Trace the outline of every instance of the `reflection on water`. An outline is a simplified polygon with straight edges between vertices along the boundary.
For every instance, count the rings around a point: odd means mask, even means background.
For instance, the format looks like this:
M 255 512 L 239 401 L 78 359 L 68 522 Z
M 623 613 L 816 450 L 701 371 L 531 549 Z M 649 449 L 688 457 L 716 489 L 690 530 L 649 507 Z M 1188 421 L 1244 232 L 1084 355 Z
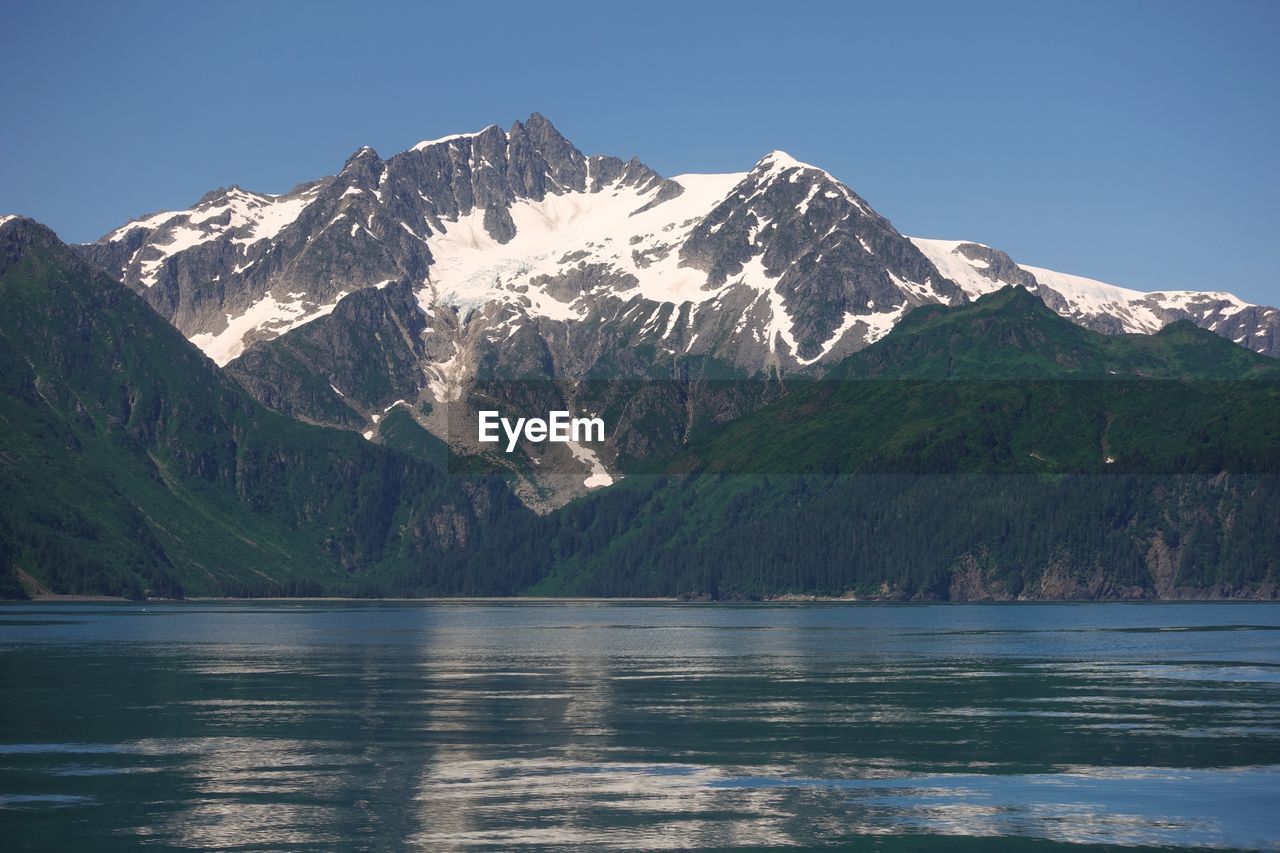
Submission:
M 1280 608 L 1266 605 L 744 606 L 557 604 L 331 603 L 11 606 L 0 608 L 0 831 L 21 849 L 132 848 L 144 843 L 190 848 L 433 849 L 575 846 L 659 849 L 694 847 L 856 845 L 934 850 L 973 836 L 1014 849 L 1055 844 L 1280 848 Z

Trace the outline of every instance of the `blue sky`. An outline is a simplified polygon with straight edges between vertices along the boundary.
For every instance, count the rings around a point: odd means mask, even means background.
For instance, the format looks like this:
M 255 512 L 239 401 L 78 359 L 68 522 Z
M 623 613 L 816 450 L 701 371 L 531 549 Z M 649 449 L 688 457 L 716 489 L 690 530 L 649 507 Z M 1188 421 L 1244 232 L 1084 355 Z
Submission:
M 684 2 L 672 3 L 87 3 L 8 3 L 0 36 L 5 118 L 0 135 L 0 211 L 30 214 L 72 241 L 90 240 L 141 213 L 190 205 L 208 189 L 234 183 L 271 193 L 338 170 L 348 154 L 367 143 L 386 157 L 418 141 L 544 113 L 585 153 L 634 154 L 664 174 L 744 170 L 774 147 L 825 168 L 859 192 L 906 234 L 983 241 L 1020 260 L 1142 289 L 1229 289 L 1251 300 L 1280 304 L 1280 50 L 1280 2 L 950 2 Z

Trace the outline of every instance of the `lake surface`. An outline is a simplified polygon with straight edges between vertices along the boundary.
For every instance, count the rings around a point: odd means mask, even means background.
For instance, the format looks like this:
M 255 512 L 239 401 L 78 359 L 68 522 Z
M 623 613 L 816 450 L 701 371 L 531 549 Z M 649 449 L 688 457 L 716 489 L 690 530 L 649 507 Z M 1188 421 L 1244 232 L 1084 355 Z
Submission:
M 128 849 L 144 845 L 206 849 L 318 849 L 609 847 L 624 849 L 836 845 L 873 850 L 1080 850 L 1082 845 L 1280 848 L 1280 606 L 1264 604 L 888 605 L 744 605 L 544 603 L 252 603 L 0 605 L 0 841 L 6 849 Z

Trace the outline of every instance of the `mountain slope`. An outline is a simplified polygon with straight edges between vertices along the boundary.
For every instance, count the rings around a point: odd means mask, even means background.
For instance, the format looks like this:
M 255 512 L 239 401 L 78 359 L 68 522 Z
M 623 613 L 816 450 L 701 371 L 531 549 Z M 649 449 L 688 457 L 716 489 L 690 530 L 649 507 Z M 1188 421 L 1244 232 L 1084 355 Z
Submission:
M 441 469 L 369 443 L 352 433 L 311 427 L 262 408 L 132 293 L 85 263 L 47 229 L 29 220 L 13 219 L 0 225 L 0 364 L 3 474 L 0 478 L 0 549 L 6 573 L 19 568 L 55 592 L 168 595 L 422 590 L 511 592 L 529 581 L 461 573 L 453 568 L 466 541 L 494 529 L 494 523 L 526 514 L 500 482 L 478 478 L 453 483 Z
M 1009 285 L 1021 285 L 1036 293 L 1054 311 L 1082 326 L 1104 333 L 1151 333 L 1180 320 L 1187 320 L 1253 351 L 1280 358 L 1280 311 L 1266 306 L 1250 305 L 1229 293 L 1212 291 L 1176 291 L 1147 293 L 1027 265 L 1019 265 L 1003 252 L 978 243 L 910 238 L 943 274 L 955 281 L 971 299 Z
M 729 382 L 700 407 L 734 410 L 681 436 L 685 451 L 650 474 L 639 473 L 539 518 L 519 505 L 502 482 L 460 465 L 419 423 L 420 405 L 369 406 L 383 391 L 329 390 L 354 418 L 379 418 L 372 436 L 401 453 L 346 432 L 307 425 L 261 407 L 125 288 L 94 270 L 29 219 L 0 223 L 0 362 L 4 386 L 0 489 L 0 589 L 15 588 L 18 569 L 58 591 L 140 594 L 373 592 L 743 596 L 817 593 L 899 599 L 1275 597 L 1280 589 L 1280 533 L 1271 522 L 1280 510 L 1280 366 L 1186 322 L 1153 335 L 1101 335 L 1063 320 L 1026 289 L 1008 288 L 956 307 L 925 305 L 912 312 L 881 340 L 835 365 L 823 381 Z M 368 348 L 360 346 L 362 324 L 381 335 L 416 297 L 409 281 L 364 290 L 313 326 L 341 325 L 296 352 L 300 363 L 343 356 L 323 349 L 341 333 L 351 348 L 378 353 L 384 378 L 419 363 L 413 349 L 423 338 L 411 324 Z M 613 406 L 674 383 L 627 383 Z M 684 425 L 659 402 L 641 410 L 661 423 Z M 735 396 L 740 385 L 774 389 L 769 398 Z M 539 379 L 528 387 L 563 393 Z
M 1126 472 L 1154 474 L 1280 471 L 1280 363 L 1242 349 L 1188 323 L 1175 324 L 1154 335 L 1105 336 L 1061 319 L 1025 288 L 1006 288 L 961 308 L 921 308 L 883 340 L 832 369 L 826 380 L 801 386 L 778 402 L 732 423 L 705 446 L 690 448 L 676 470 L 705 466 L 708 470 L 741 473 L 867 472 L 956 473 L 1077 473 Z
M 919 308 L 883 340 L 835 367 L 826 381 L 789 384 L 785 397 L 696 442 L 655 476 L 632 476 L 613 489 L 569 505 L 551 521 L 552 554 L 538 591 L 581 594 L 677 594 L 739 596 L 826 593 L 902 599 L 1275 597 L 1280 576 L 1280 535 L 1267 520 L 1280 512 L 1280 366 L 1184 322 L 1153 336 L 1106 336 L 1077 327 L 1053 313 L 1025 289 L 1005 289 L 958 308 Z

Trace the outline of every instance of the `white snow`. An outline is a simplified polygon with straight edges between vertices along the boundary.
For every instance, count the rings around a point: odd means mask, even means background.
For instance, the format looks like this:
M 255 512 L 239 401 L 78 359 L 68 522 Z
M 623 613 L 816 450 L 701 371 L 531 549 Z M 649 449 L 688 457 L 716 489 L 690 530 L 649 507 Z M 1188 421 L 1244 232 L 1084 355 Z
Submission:
M 469 133 L 452 134 L 437 139 L 420 141 L 409 150 L 419 151 L 432 146 L 468 138 L 473 138 L 481 134 L 496 125 L 489 125 L 480 131 Z
M 811 358 L 802 358 L 796 353 L 795 357 L 798 363 L 806 366 L 814 363 L 826 357 L 834 348 L 849 330 L 860 322 L 865 322 L 870 326 L 873 321 L 869 318 L 877 315 L 862 315 L 846 312 L 841 324 L 824 343 L 819 354 Z
M 1068 304 L 1070 315 L 1078 317 L 1108 315 L 1118 318 L 1127 332 L 1151 333 L 1161 329 L 1165 322 L 1154 309 L 1176 309 L 1205 308 L 1204 303 L 1227 303 L 1216 312 L 1223 318 L 1245 309 L 1249 304 L 1228 293 L 1188 291 L 1145 292 L 1122 287 L 1092 279 L 1020 263 L 1020 268 L 1034 276 L 1038 283 L 1062 296 Z M 1012 283 L 989 278 L 981 272 L 989 266 L 986 262 L 968 259 L 957 250 L 964 241 L 939 240 L 913 237 L 909 238 L 938 269 L 941 274 L 955 282 L 973 299 Z
M 814 170 L 826 174 L 825 170 L 807 163 L 798 160 L 783 150 L 775 149 L 767 154 L 760 160 L 758 165 L 781 171 L 789 169 Z M 791 180 L 794 182 L 798 176 L 793 175 Z
M 583 482 L 588 489 L 611 485 L 615 481 L 592 449 L 575 442 L 569 441 L 567 445 L 574 458 L 586 464 L 591 468 L 591 472 Z
M 403 222 L 400 222 L 400 227 L 413 237 L 425 243 L 427 239 L 419 235 L 407 224 Z
M 971 260 L 959 252 L 958 247 L 967 241 L 940 240 L 909 237 L 910 241 L 929 259 L 943 276 L 955 282 L 969 297 L 974 298 L 999 290 L 1011 283 L 989 278 L 981 273 L 989 264 Z
M 298 218 L 306 207 L 314 201 L 319 191 L 318 186 L 294 196 L 273 196 L 234 188 L 189 210 L 163 212 L 131 222 L 112 232 L 105 239 L 110 242 L 121 240 L 131 231 L 140 228 L 156 231 L 148 242 L 149 248 L 159 256 L 142 260 L 139 265 L 139 279 L 147 287 L 153 286 L 157 282 L 159 270 L 169 257 L 198 245 L 234 234 L 230 239 L 232 243 L 242 246 L 273 238 Z M 226 223 L 212 220 L 226 218 Z
M 765 341 L 771 353 L 776 352 L 779 337 L 788 346 L 790 353 L 794 355 L 797 351 L 797 343 L 792 332 L 792 321 L 783 303 L 783 295 L 776 290 L 776 276 L 770 276 L 763 265 L 763 254 L 752 257 L 744 266 L 741 274 L 734 279 L 738 283 L 754 287 L 764 295 L 768 302 L 770 314 L 768 324 L 765 330 Z
M 0 217 L 0 225 L 3 225 L 8 222 L 15 219 L 20 218 L 16 215 L 4 215 Z
M 157 228 L 174 218 L 190 213 L 190 211 L 165 211 L 131 221 L 107 235 L 105 239 L 109 242 L 115 242 L 126 236 L 129 232 L 138 228 L 151 229 Z
M 684 187 L 684 193 L 633 217 L 633 212 L 653 200 L 659 188 L 642 191 L 613 184 L 597 192 L 549 194 L 541 201 L 519 201 L 510 210 L 516 229 L 516 237 L 502 245 L 483 229 L 483 210 L 478 208 L 454 221 L 445 221 L 445 231 L 426 240 L 436 261 L 430 269 L 429 285 L 419 296 L 424 308 L 436 301 L 465 311 L 495 300 L 513 301 L 515 289 L 530 284 L 538 275 L 556 276 L 582 263 L 603 264 L 616 273 L 629 274 L 639 280 L 638 295 L 659 302 L 703 301 L 715 295 L 705 289 L 707 274 L 681 265 L 678 249 L 694 226 L 729 194 L 745 174 L 715 175 L 683 175 L 672 178 Z M 577 319 L 581 314 L 571 305 L 552 298 L 533 285 L 526 291 L 528 313 L 560 320 Z M 567 253 L 587 251 L 587 257 L 561 264 Z M 650 262 L 644 267 L 635 258 L 648 256 Z
M 1027 264 L 1019 264 L 1020 268 L 1033 275 L 1039 284 L 1058 293 L 1068 302 L 1070 314 L 1076 316 L 1111 315 L 1120 320 L 1127 332 L 1153 333 L 1160 329 L 1165 322 L 1156 314 L 1155 307 L 1173 309 L 1208 300 L 1228 302 L 1229 306 L 1221 312 L 1222 316 L 1233 314 L 1248 305 L 1228 293 L 1185 291 L 1148 293 L 1092 279 Z M 989 278 L 982 272 L 989 267 L 986 261 L 972 260 L 960 254 L 959 246 L 966 241 L 946 240 L 927 240 L 921 237 L 910 237 L 911 242 L 937 267 L 938 271 L 957 284 L 969 297 L 979 297 L 1013 283 L 1000 279 Z
M 218 234 L 187 226 L 178 225 L 172 227 L 169 233 L 170 241 L 163 244 L 151 244 L 151 248 L 159 253 L 159 257 L 143 260 L 139 267 L 140 279 L 148 288 L 155 285 L 158 279 L 159 269 L 169 257 L 204 242 L 217 238 Z
M 292 198 L 271 197 L 270 203 L 247 205 L 241 214 L 251 221 L 243 224 L 249 227 L 249 234 L 244 237 L 233 238 L 232 243 L 247 245 L 276 237 L 285 227 L 296 221 L 303 211 L 315 200 L 318 190 L 314 190 Z M 233 227 L 244 227 L 235 225 L 235 219 L 233 216 Z
M 816 195 L 821 186 L 820 184 L 815 182 L 810 188 L 807 195 L 797 207 L 797 211 L 802 215 L 806 214 L 812 200 Z
M 244 351 L 244 337 L 252 331 L 267 330 L 279 335 L 317 318 L 331 313 L 338 302 L 348 294 L 344 291 L 331 304 L 317 306 L 303 298 L 287 302 L 279 302 L 270 293 L 264 296 L 238 317 L 227 314 L 227 327 L 218 333 L 203 333 L 192 336 L 189 340 L 220 366 L 224 366 Z
M 835 184 L 835 189 L 826 191 L 825 195 L 833 199 L 841 195 L 864 214 L 870 215 L 871 211 L 842 183 L 827 171 L 796 159 L 784 151 L 774 150 L 761 159 L 753 169 L 753 173 L 763 170 L 769 177 L 753 196 L 758 195 L 783 173 L 794 169 L 787 180 L 792 183 L 797 182 L 804 172 L 814 172 L 829 181 Z M 808 208 L 806 200 L 802 213 Z M 811 191 L 809 199 L 814 195 Z
M 1146 297 L 1150 294 L 1079 276 L 1062 273 L 1047 269 L 1023 264 L 1018 265 L 1032 274 L 1040 281 L 1070 298 L 1071 296 L 1101 304 L 1109 302 L 1138 300 Z
M 429 364 L 424 368 L 428 381 L 428 387 L 437 402 L 449 402 L 461 400 L 462 386 L 465 381 L 467 368 L 459 346 L 455 341 L 453 354 L 446 361 Z
M 1024 270 L 1034 275 L 1038 282 L 1061 294 L 1067 301 L 1072 310 L 1085 315 L 1110 314 L 1119 318 L 1127 331 L 1146 333 L 1158 331 L 1165 324 L 1148 305 L 1142 304 L 1151 294 L 1120 287 L 1084 277 L 1066 274 L 1042 268 L 1019 264 Z
M 902 317 L 909 307 L 905 303 L 892 310 L 865 315 L 858 315 L 857 319 L 868 327 L 865 333 L 867 343 L 872 343 L 886 336 Z

